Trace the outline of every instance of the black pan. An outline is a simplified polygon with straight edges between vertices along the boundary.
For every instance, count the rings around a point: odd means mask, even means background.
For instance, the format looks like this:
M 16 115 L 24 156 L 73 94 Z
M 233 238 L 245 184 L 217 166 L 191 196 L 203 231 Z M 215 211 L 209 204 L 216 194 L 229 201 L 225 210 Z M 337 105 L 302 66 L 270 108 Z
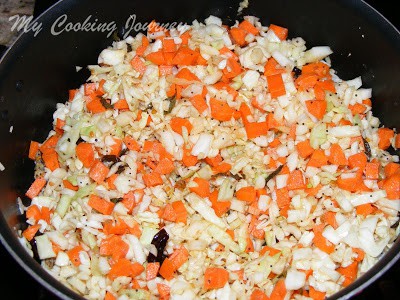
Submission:
M 148 22 L 154 19 L 164 22 L 190 22 L 194 19 L 202 20 L 211 14 L 221 17 L 228 24 L 237 18 L 238 1 L 220 0 L 198 1 L 176 0 L 172 1 L 158 0 L 149 1 L 65 0 L 56 4 L 37 19 L 42 25 L 42 31 L 37 35 L 32 31 L 23 34 L 1 60 L 0 67 L 0 141 L 0 160 L 7 169 L 0 173 L 0 241 L 20 265 L 41 284 L 62 299 L 83 299 L 50 276 L 22 247 L 17 239 L 16 230 L 24 229 L 24 220 L 19 214 L 16 204 L 16 197 L 23 196 L 33 179 L 33 163 L 26 157 L 30 140 L 43 140 L 51 128 L 52 114 L 57 102 L 67 101 L 67 90 L 83 83 L 88 75 L 87 71 L 75 72 L 75 67 L 96 63 L 98 53 L 112 42 L 112 38 L 101 32 L 65 32 L 56 36 L 51 34 L 51 26 L 62 14 L 67 14 L 67 21 L 73 23 L 82 22 L 90 15 L 99 22 L 116 22 L 117 28 L 122 28 L 131 14 L 137 14 L 136 22 Z M 365 86 L 373 87 L 373 110 L 386 126 L 400 129 L 400 83 L 400 34 L 385 18 L 363 1 L 349 0 L 274 0 L 251 0 L 246 14 L 258 16 L 264 24 L 275 23 L 290 28 L 290 37 L 301 36 L 307 41 L 309 47 L 316 45 L 329 45 L 335 51 L 331 58 L 340 78 L 351 79 L 361 74 Z M 373 268 L 351 285 L 334 295 L 330 299 L 347 299 L 359 292 L 378 278 L 400 258 L 400 239 L 394 245 Z M 14 128 L 13 133 L 8 133 L 11 124 Z

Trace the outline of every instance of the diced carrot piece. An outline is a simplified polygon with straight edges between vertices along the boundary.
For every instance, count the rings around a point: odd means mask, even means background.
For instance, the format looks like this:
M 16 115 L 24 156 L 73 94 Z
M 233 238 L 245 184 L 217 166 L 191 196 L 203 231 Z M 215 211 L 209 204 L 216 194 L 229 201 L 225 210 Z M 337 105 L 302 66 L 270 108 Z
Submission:
M 186 127 L 187 130 L 190 135 L 190 133 L 193 127 L 189 120 L 187 119 L 182 118 L 178 117 L 175 117 L 171 119 L 170 124 L 172 130 L 181 135 L 182 135 L 182 127 Z
M 175 65 L 195 65 L 197 61 L 199 54 L 200 56 L 199 52 L 194 51 L 187 47 L 183 47 L 181 46 L 176 52 L 175 56 L 173 57 L 172 64 Z
M 229 201 L 218 201 L 218 190 L 215 190 L 210 194 L 209 199 L 212 204 L 212 208 L 213 208 L 217 216 L 221 217 L 223 215 L 228 211 L 231 205 L 231 202 Z M 229 199 L 225 199 L 223 200 L 227 200 Z
M 151 173 L 143 174 L 143 180 L 145 184 L 147 187 L 151 187 L 159 185 L 163 183 L 163 181 L 160 174 L 155 172 L 153 172 Z
M 396 173 L 385 179 L 383 184 L 383 188 L 386 192 L 387 194 L 387 198 L 393 200 L 400 199 L 400 172 L 396 172 Z
M 349 166 L 352 169 L 354 169 L 357 168 L 359 172 L 360 171 L 364 170 L 366 166 L 367 162 L 367 156 L 362 152 L 352 155 L 348 158 Z
M 80 258 L 79 257 L 79 253 L 82 251 L 84 251 L 83 247 L 80 245 L 77 246 L 67 251 L 67 254 L 69 258 L 73 265 L 78 266 L 81 264 Z
M 356 207 L 356 213 L 359 215 L 363 215 L 364 217 L 368 217 L 366 216 L 371 215 L 377 211 L 377 208 L 375 207 L 370 203 L 365 203 L 367 204 L 363 204 Z
M 89 177 L 95 181 L 95 182 L 100 183 L 104 182 L 109 172 L 109 168 L 101 162 L 100 161 L 96 161 L 92 166 L 89 172 Z
M 175 52 L 176 50 L 176 45 L 173 38 L 165 38 L 162 40 L 163 50 L 163 51 L 168 53 Z
M 297 87 L 299 91 L 304 91 L 313 88 L 316 84 L 318 80 L 318 76 L 314 74 L 301 74 L 295 81 L 296 87 Z
M 259 34 L 259 30 L 252 24 L 249 21 L 245 20 L 241 22 L 238 27 L 255 36 Z
M 318 291 L 311 286 L 309 286 L 309 297 L 313 299 L 314 300 L 324 300 L 326 296 L 326 294 L 327 293 Z
M 385 150 L 390 147 L 391 143 L 391 139 L 395 138 L 394 137 L 394 132 L 392 129 L 386 128 L 379 128 L 378 131 L 378 135 L 379 139 L 378 146 L 380 149 Z
M 288 35 L 288 29 L 274 24 L 270 24 L 269 29 L 270 31 L 271 29 L 280 40 L 286 40 Z
M 335 251 L 335 246 L 326 239 L 322 234 L 322 233 L 324 229 L 324 224 L 319 224 L 321 225 L 316 225 L 313 229 L 314 235 L 313 242 L 316 247 L 325 252 L 329 254 L 330 254 Z
M 115 204 L 113 202 L 109 201 L 106 200 L 98 196 L 92 194 L 89 198 L 88 205 L 97 211 L 105 215 L 111 215 L 112 211 L 113 212 Z
M 197 186 L 189 187 L 189 190 L 204 198 L 209 196 L 210 194 L 210 183 L 206 180 L 202 178 L 198 177 L 197 177 L 192 180 L 197 184 Z
M 226 67 L 223 70 L 223 72 L 226 78 L 229 79 L 233 78 L 237 76 L 243 72 L 242 67 L 240 63 L 234 58 L 228 58 Z
M 192 104 L 198 111 L 201 115 L 206 109 L 207 111 L 208 106 L 206 102 L 204 97 L 201 95 L 195 95 L 190 98 L 190 101 Z
M 35 160 L 36 158 L 36 156 L 39 150 L 39 143 L 35 141 L 31 141 L 30 144 L 29 152 L 28 156 L 31 160 Z
M 398 132 L 395 137 L 395 147 L 396 149 L 400 149 L 400 135 Z
M 303 174 L 301 170 L 293 170 L 295 171 L 291 172 L 287 181 L 287 189 L 290 190 L 304 189 L 306 187 L 305 184 Z
M 70 102 L 73 101 L 73 98 L 74 100 L 76 93 L 80 90 L 78 89 L 70 89 L 69 92 L 69 97 L 68 99 Z
M 86 107 L 89 113 L 90 112 L 94 114 L 101 113 L 102 113 L 106 111 L 106 109 L 101 102 L 99 97 L 95 97 L 86 103 Z
M 387 164 L 384 169 L 385 175 L 387 177 L 389 177 L 397 172 L 399 172 L 400 170 L 400 164 L 391 162 L 392 163 Z
M 168 158 L 163 158 L 158 164 L 155 170 L 155 172 L 160 173 L 158 174 L 164 175 L 169 174 L 174 171 L 175 167 L 173 161 Z
M 373 180 L 378 180 L 379 178 L 379 168 L 380 164 L 377 162 L 367 162 L 364 171 L 366 179 Z
M 131 137 L 127 135 L 124 139 L 123 141 L 127 148 L 132 151 L 138 151 L 140 150 L 140 146 L 138 142 L 134 139 Z
M 41 216 L 41 212 L 38 206 L 36 205 L 30 205 L 26 212 L 26 218 L 29 219 L 27 220 L 32 219 L 36 221 L 40 220 Z
M 198 160 L 196 156 L 192 155 L 191 154 L 191 149 L 187 149 L 184 145 L 183 150 L 182 163 L 187 167 L 193 166 L 197 164 Z
M 299 142 L 296 146 L 298 152 L 301 157 L 305 159 L 306 158 L 310 156 L 314 151 L 310 144 L 310 140 L 304 140 L 306 141 Z
M 270 300 L 284 300 L 287 292 L 286 288 L 285 281 L 284 279 L 280 279 L 276 284 L 270 296 Z
M 173 253 L 171 254 L 169 258 L 174 266 L 175 268 L 175 270 L 177 270 L 188 260 L 189 254 L 188 250 L 183 246 L 181 245 L 179 248 L 175 249 Z
M 182 201 L 176 201 L 172 202 L 172 207 L 175 213 L 176 217 L 175 222 L 179 223 L 180 222 L 186 224 L 187 220 L 187 211 Z
M 146 280 L 148 281 L 156 278 L 160 267 L 160 263 L 158 262 L 151 262 L 153 263 L 148 263 L 146 267 Z
M 157 288 L 160 298 L 160 300 L 168 300 L 170 297 L 170 289 L 168 285 L 160 283 L 157 283 Z
M 163 278 L 169 281 L 169 280 L 173 279 L 175 270 L 176 270 L 174 265 L 170 259 L 168 258 L 166 258 L 163 262 L 160 268 L 159 273 Z
M 210 267 L 206 269 L 204 276 L 204 286 L 203 286 L 205 290 L 216 289 L 222 288 L 228 281 L 229 277 L 229 275 L 228 271 L 222 268 L 214 267 Z
M 325 165 L 327 165 L 328 161 L 328 157 L 325 154 L 323 150 L 319 149 L 318 149 L 313 152 L 307 165 L 308 166 L 319 168 Z
M 358 113 L 359 115 L 364 113 L 366 109 L 366 106 L 362 104 L 358 103 L 357 103 L 353 105 L 349 105 L 349 108 L 352 113 L 353 116 L 357 115 Z
M 158 51 L 150 53 L 146 56 L 146 59 L 153 63 L 157 65 L 164 65 L 166 64 L 164 54 L 165 53 L 161 50 Z
M 286 91 L 284 83 L 281 74 L 274 74 L 276 75 L 267 76 L 267 80 L 268 88 L 272 98 L 276 98 L 278 97 L 286 94 Z
M 272 247 L 266 246 L 265 246 L 261 249 L 260 254 L 261 255 L 263 255 L 268 252 L 269 257 L 270 256 L 274 256 L 276 254 L 280 253 L 281 251 Z
M 94 164 L 95 160 L 95 155 L 94 150 L 92 144 L 83 142 L 80 142 L 76 147 L 76 154 L 79 160 L 83 163 L 84 167 L 89 168 Z
M 105 296 L 104 300 L 115 300 L 117 299 L 114 295 L 107 291 Z
M 320 120 L 324 117 L 326 110 L 327 106 L 327 102 L 324 100 L 310 100 L 305 102 L 306 104 L 307 109 L 309 113 L 319 120 Z
M 321 217 L 321 219 L 322 223 L 331 225 L 335 230 L 338 226 L 336 219 L 336 213 L 332 211 L 326 211 Z
M 249 203 L 251 203 L 255 201 L 257 196 L 255 188 L 251 186 L 247 186 L 249 187 L 244 187 L 236 191 L 236 197 L 238 200 L 245 201 Z
M 276 196 L 276 201 L 279 208 L 281 209 L 290 205 L 291 199 L 289 195 L 288 190 L 287 188 L 280 188 L 282 189 L 277 189 L 275 190 Z
M 355 261 L 346 267 L 340 267 L 336 269 L 336 271 L 343 275 L 345 279 L 343 283 L 344 288 L 345 287 L 349 285 L 357 278 L 358 268 L 358 263 L 359 262 Z
M 41 225 L 37 224 L 33 225 L 31 225 L 26 229 L 24 230 L 22 234 L 26 239 L 26 240 L 31 241 L 35 236 L 38 231 L 41 227 Z
M 145 72 L 147 67 L 146 66 L 143 60 L 137 55 L 131 60 L 131 62 L 130 63 L 134 70 L 138 72 L 143 75 Z
M 333 144 L 330 149 L 330 154 L 328 158 L 328 161 L 332 164 L 340 166 L 344 166 L 348 163 L 345 155 L 342 149 L 339 144 Z
M 44 178 L 37 178 L 31 185 L 25 195 L 32 199 L 37 196 L 38 196 L 41 191 L 45 186 L 47 182 L 46 181 Z
M 124 258 L 128 252 L 129 248 L 129 245 L 125 242 L 124 242 L 120 236 L 116 235 L 112 235 L 107 237 L 101 241 L 99 251 L 100 255 L 107 256 L 112 256 L 113 260 L 119 260 L 120 258 Z
M 362 178 L 362 173 L 360 172 L 356 172 L 353 177 L 347 178 L 343 178 L 341 175 L 336 181 L 339 188 L 352 192 L 361 191 L 369 191 L 369 190 L 365 185 Z
M 218 100 L 214 98 L 211 98 L 210 101 L 211 117 L 222 122 L 225 121 L 230 121 L 234 115 L 235 111 L 235 110 L 230 107 L 226 102 Z
M 232 38 L 234 43 L 242 47 L 246 45 L 247 43 L 245 39 L 247 35 L 247 33 L 244 29 L 240 28 L 232 27 L 229 32 Z

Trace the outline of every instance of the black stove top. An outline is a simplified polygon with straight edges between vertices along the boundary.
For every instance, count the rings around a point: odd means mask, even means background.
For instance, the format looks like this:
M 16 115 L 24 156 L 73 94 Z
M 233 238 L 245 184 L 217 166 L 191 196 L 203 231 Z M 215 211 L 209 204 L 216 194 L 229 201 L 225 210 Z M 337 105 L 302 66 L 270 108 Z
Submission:
M 42 287 L 20 267 L 0 244 L 0 299 L 7 299 L 18 300 L 22 299 L 39 300 L 57 300 L 58 298 Z M 400 299 L 398 289 L 400 285 L 400 260 L 378 280 L 363 291 L 358 295 L 352 298 L 354 300 L 387 300 Z M 400 28 L 400 20 L 397 11 L 394 7 L 394 2 L 374 0 L 365 0 L 377 9 L 398 28 Z M 37 0 L 35 6 L 35 16 L 37 16 L 51 5 L 57 1 L 54 0 Z

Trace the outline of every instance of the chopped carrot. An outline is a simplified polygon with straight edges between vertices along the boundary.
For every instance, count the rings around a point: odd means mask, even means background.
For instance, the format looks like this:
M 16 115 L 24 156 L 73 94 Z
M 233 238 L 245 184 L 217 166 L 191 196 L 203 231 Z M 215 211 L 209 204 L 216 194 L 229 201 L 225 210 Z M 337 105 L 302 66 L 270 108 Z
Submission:
M 160 173 L 158 174 L 164 175 L 169 174 L 174 171 L 175 167 L 173 161 L 168 158 L 163 158 L 158 164 L 155 170 L 155 172 Z
M 191 154 L 191 149 L 187 149 L 184 145 L 183 150 L 182 163 L 187 167 L 193 166 L 197 164 L 198 160 L 196 156 L 192 155 Z
M 318 76 L 314 74 L 301 74 L 295 81 L 296 87 L 297 87 L 299 91 L 304 91 L 314 87 L 316 84 L 318 80 Z
M 284 279 L 280 279 L 276 284 L 271 294 L 269 299 L 272 300 L 284 300 L 287 292 Z
M 255 201 L 257 196 L 255 188 L 251 186 L 247 186 L 249 187 L 244 187 L 236 191 L 236 198 L 242 201 L 244 201 L 250 203 L 254 202 Z
M 288 35 L 288 29 L 274 24 L 270 24 L 269 29 L 270 31 L 271 29 L 280 40 L 286 40 Z
M 28 157 L 32 160 L 35 160 L 36 158 L 36 156 L 39 150 L 39 143 L 35 141 L 31 141 L 30 144 Z
M 240 28 L 232 27 L 229 32 L 231 36 L 234 43 L 242 47 L 246 45 L 247 43 L 245 39 L 247 35 L 247 33 L 244 29 Z
M 305 102 L 308 112 L 319 120 L 320 120 L 324 117 L 326 110 L 327 106 L 327 102 L 324 100 L 309 100 Z
M 79 160 L 83 163 L 84 167 L 89 168 L 94 164 L 95 160 L 95 153 L 92 144 L 83 142 L 82 142 L 77 145 L 75 150 L 77 156 Z
M 113 211 L 115 205 L 113 202 L 109 201 L 106 200 L 98 196 L 92 194 L 89 198 L 88 205 L 97 211 L 105 215 L 110 215 Z
M 335 230 L 338 226 L 336 219 L 336 213 L 332 211 L 327 211 L 321 216 L 321 220 L 324 224 L 328 224 L 332 226 Z
M 280 188 L 282 189 L 277 189 L 275 190 L 276 196 L 276 200 L 277 204 L 280 209 L 284 208 L 290 205 L 291 199 L 289 195 L 288 190 L 287 188 Z
M 314 187 L 308 188 L 305 189 L 305 193 L 306 192 L 308 196 L 315 196 L 319 191 L 322 187 L 322 185 L 320 184 Z
M 265 68 L 264 74 L 266 77 L 274 75 L 281 74 L 285 72 L 285 68 L 284 68 L 281 66 L 279 64 L 273 57 L 269 58 L 266 64 L 264 70 Z
M 140 56 L 144 56 L 143 55 L 149 45 L 149 41 L 145 35 L 143 35 L 142 38 L 142 42 L 141 46 L 139 46 L 136 50 L 136 55 Z
M 366 179 L 373 180 L 378 180 L 379 178 L 379 168 L 380 164 L 377 162 L 367 162 L 365 167 L 364 172 Z
M 63 180 L 63 184 L 65 188 L 75 191 L 79 190 L 79 187 L 77 186 L 75 186 L 67 180 Z
M 393 200 L 400 199 L 400 172 L 396 172 L 396 173 L 385 179 L 383 184 L 383 188 L 386 192 L 387 194 L 387 198 Z
M 362 152 L 349 156 L 348 161 L 350 169 L 354 169 L 356 168 L 359 170 L 357 171 L 362 171 L 365 169 L 367 162 L 367 156 Z
M 235 77 L 242 73 L 242 71 L 243 71 L 240 63 L 234 58 L 228 58 L 226 67 L 223 69 L 223 73 L 227 79 L 230 79 Z
M 352 248 L 353 252 L 357 254 L 356 262 L 357 261 L 359 262 L 363 260 L 365 256 L 365 252 L 362 249 L 358 248 Z
M 197 177 L 192 180 L 197 184 L 197 186 L 189 187 L 189 189 L 190 191 L 195 193 L 201 197 L 208 197 L 210 194 L 210 183 L 206 180 L 202 178 L 198 177 Z
M 218 153 L 219 154 L 214 157 L 210 158 L 210 157 L 205 158 L 205 162 L 208 164 L 212 167 L 218 166 L 223 160 L 222 156 Z
M 127 148 L 132 151 L 138 151 L 140 150 L 140 146 L 136 140 L 131 137 L 127 135 L 124 139 L 123 141 Z
M 180 222 L 186 224 L 187 220 L 187 211 L 182 201 L 176 201 L 172 202 L 172 207 L 176 215 L 176 217 L 175 222 L 179 223 Z
M 232 166 L 228 163 L 224 162 L 218 165 L 219 166 L 212 167 L 213 174 L 222 174 L 227 173 L 231 170 Z
M 303 174 L 301 170 L 293 170 L 295 171 L 291 172 L 288 178 L 287 183 L 287 189 L 290 190 L 304 189 L 306 187 L 305 184 Z
M 76 93 L 80 90 L 78 89 L 70 89 L 69 92 L 69 98 L 68 98 L 70 102 L 73 101 L 73 98 L 74 100 Z
M 44 153 L 48 151 L 54 151 L 56 147 L 59 140 L 59 136 L 58 135 L 54 135 L 50 137 L 49 137 L 39 148 L 42 153 Z
M 330 254 L 335 251 L 335 246 L 326 239 L 322 234 L 322 233 L 324 229 L 324 224 L 319 224 L 321 225 L 316 225 L 313 229 L 314 235 L 313 242 L 316 247 L 325 252 L 329 254 Z
M 199 94 L 199 95 L 192 96 L 190 99 L 190 101 L 192 104 L 197 110 L 201 115 L 206 109 L 207 111 L 208 106 L 206 102 L 205 97 Z
M 104 300 L 115 300 L 117 299 L 112 293 L 107 291 L 105 296 Z
M 313 152 L 307 165 L 308 166 L 319 168 L 322 166 L 327 165 L 328 161 L 328 157 L 325 154 L 323 150 L 319 149 L 318 149 Z
M 191 48 L 185 47 L 180 47 L 173 58 L 172 63 L 172 64 L 177 65 L 195 65 L 200 54 L 200 53 L 190 49 Z
M 35 179 L 35 181 L 33 182 L 28 190 L 25 195 L 32 199 L 37 196 L 38 196 L 41 191 L 45 186 L 47 182 L 45 179 L 40 177 L 40 178 Z
M 159 294 L 160 300 L 169 300 L 170 296 L 170 287 L 168 285 L 160 283 L 157 283 L 157 290 Z
M 112 190 L 116 190 L 116 185 L 115 187 L 114 183 L 118 176 L 118 174 L 112 174 L 112 175 L 108 177 L 106 181 L 109 189 Z
M 368 217 L 366 216 L 371 215 L 377 211 L 377 208 L 375 207 L 370 203 L 365 203 L 367 204 L 363 204 L 356 207 L 356 213 L 359 215 L 363 215 L 364 217 Z
M 206 269 L 204 276 L 204 286 L 203 286 L 205 290 L 216 289 L 222 288 L 228 281 L 229 277 L 229 275 L 228 271 L 222 268 L 214 267 L 210 267 Z
M 340 166 L 344 166 L 348 163 L 345 155 L 342 149 L 339 144 L 333 144 L 330 149 L 330 154 L 328 158 L 328 161 L 332 164 Z
M 246 245 L 245 252 L 248 253 L 254 252 L 254 245 L 252 239 L 251 240 L 250 236 L 247 236 L 246 241 Z
M 42 153 L 42 158 L 46 167 L 52 171 L 53 171 L 59 168 L 60 167 L 58 159 L 58 155 L 56 151 L 53 149 L 49 149 Z
M 174 266 L 175 268 L 175 270 L 177 270 L 188 260 L 189 254 L 188 250 L 183 246 L 181 245 L 179 248 L 175 249 L 173 253 L 171 254 L 169 258 Z
M 129 245 L 125 242 L 124 242 L 120 236 L 116 235 L 112 235 L 108 237 L 107 237 L 101 241 L 99 251 L 100 255 L 107 256 L 111 256 L 115 260 L 125 257 L 128 252 L 129 248 Z
M 24 230 L 22 234 L 26 239 L 26 240 L 31 241 L 35 236 L 38 231 L 41 227 L 41 225 L 37 224 L 33 225 L 28 226 L 28 228 Z
M 156 65 L 164 65 L 166 64 L 164 54 L 165 53 L 161 50 L 147 54 L 145 58 L 151 62 Z
M 139 275 L 144 271 L 144 267 L 140 264 L 136 262 L 135 263 L 131 263 L 131 261 L 125 258 L 120 258 L 111 268 L 107 276 L 109 279 L 113 280 L 118 277 L 123 276 L 131 277 L 135 277 Z
M 221 217 L 223 215 L 230 209 L 231 203 L 230 201 L 218 201 L 218 190 L 215 190 L 210 194 L 209 199 L 215 212 L 217 216 Z M 227 200 L 229 199 L 225 199 L 223 200 Z
M 380 149 L 385 150 L 390 147 L 391 143 L 391 139 L 392 140 L 394 136 L 394 132 L 392 129 L 386 128 L 379 128 L 378 131 L 378 135 L 379 139 L 378 146 Z
M 118 157 L 119 157 L 122 150 L 122 143 L 123 143 L 121 139 L 117 138 L 113 138 L 114 142 L 115 143 L 110 146 L 109 147 L 109 155 L 114 155 Z
M 102 113 L 106 111 L 106 109 L 101 102 L 99 97 L 95 97 L 95 98 L 90 101 L 89 100 L 86 104 L 86 107 L 89 113 L 90 112 L 94 114 L 101 113 Z
M 257 229 L 257 227 L 261 222 L 254 214 L 249 225 L 249 229 L 248 230 L 251 235 L 252 236 L 257 239 L 261 239 L 264 240 L 265 236 L 265 230 L 261 228 L 262 229 Z M 252 205 L 256 204 L 257 206 L 259 205 L 255 202 L 254 201 Z
M 27 220 L 32 219 L 36 221 L 40 220 L 41 216 L 41 212 L 38 206 L 36 205 L 30 205 L 26 212 L 26 218 L 29 219 Z
M 255 36 L 259 34 L 259 30 L 252 24 L 249 21 L 245 20 L 238 25 L 238 27 Z
M 272 98 L 276 98 L 278 97 L 286 94 L 286 91 L 284 83 L 281 74 L 274 74 L 276 75 L 267 76 L 267 80 L 268 88 Z
M 362 178 L 362 173 L 360 172 L 356 172 L 353 177 L 347 178 L 343 178 L 342 176 L 337 179 L 337 184 L 339 188 L 352 192 L 361 191 L 369 191 L 369 190 L 365 185 Z
M 110 220 L 104 222 L 103 225 L 103 230 L 104 234 L 108 235 L 113 234 L 117 235 L 121 235 L 129 233 L 129 228 L 127 224 L 120 218 L 116 218 L 116 221 L 114 222 Z
M 104 182 L 109 172 L 109 168 L 99 161 L 96 161 L 92 166 L 89 172 L 89 177 L 95 181 L 95 182 L 100 183 Z
M 310 156 L 314 151 L 310 144 L 310 140 L 304 140 L 306 141 L 299 142 L 296 146 L 298 152 L 301 157 L 305 159 L 306 158 Z
M 340 267 L 336 269 L 336 271 L 343 275 L 345 279 L 343 283 L 344 288 L 345 287 L 349 285 L 357 278 L 358 268 L 358 263 L 359 262 L 355 261 L 346 267 Z
M 216 98 L 211 98 L 210 101 L 211 117 L 222 122 L 223 121 L 230 121 L 234 115 L 235 111 L 235 110 L 230 107 L 226 102 L 215 99 Z
M 67 251 L 67 254 L 69 258 L 73 265 L 78 266 L 81 264 L 80 258 L 79 257 L 79 253 L 82 251 L 84 251 L 83 247 L 80 245 L 77 246 Z
M 395 137 L 395 147 L 396 149 L 400 149 L 400 135 L 398 132 Z
M 262 122 L 246 122 L 244 126 L 245 126 L 246 134 L 248 139 L 252 139 L 261 136 L 266 135 L 268 132 L 268 125 L 266 121 Z
M 362 104 L 358 103 L 357 103 L 353 105 L 349 105 L 349 108 L 352 113 L 353 116 L 357 115 L 358 113 L 359 115 L 364 113 L 366 109 L 366 106 Z
M 145 184 L 147 187 L 151 187 L 159 185 L 161 185 L 163 182 L 162 178 L 160 174 L 156 172 L 150 172 L 152 173 L 143 174 L 143 180 Z
M 270 256 L 274 256 L 276 254 L 280 253 L 281 251 L 272 247 L 266 246 L 265 246 L 261 249 L 260 254 L 261 255 L 263 255 L 268 252 L 269 257 Z
M 163 51 L 168 53 L 177 51 L 176 50 L 176 45 L 173 38 L 165 38 L 162 40 L 163 50 Z
M 190 135 L 190 133 L 193 127 L 189 120 L 187 119 L 176 117 L 175 117 L 171 119 L 170 124 L 172 130 L 181 135 L 182 135 L 182 127 L 186 127 L 187 130 Z
M 385 166 L 384 171 L 386 177 L 389 177 L 397 172 L 399 172 L 400 170 L 400 164 L 391 162 Z
M 145 72 L 147 67 L 146 66 L 143 60 L 137 55 L 131 60 L 131 62 L 130 63 L 134 70 L 138 72 L 143 75 Z
M 310 63 L 303 66 L 302 69 L 302 74 L 311 75 L 309 74 L 316 75 L 318 79 L 323 79 L 330 78 L 331 76 L 329 72 L 330 71 L 330 67 L 327 64 L 320 61 L 318 62 Z
M 52 211 L 46 206 L 42 206 L 41 211 L 41 217 L 39 217 L 47 223 L 50 224 L 50 220 Z
M 169 280 L 173 279 L 175 270 L 175 266 L 172 261 L 168 258 L 166 258 L 163 262 L 159 270 L 159 274 L 165 279 L 169 281 Z
M 182 68 L 176 75 L 175 77 L 177 78 L 184 79 L 191 82 L 192 81 L 200 81 L 200 79 L 193 73 L 188 69 L 186 68 Z
M 156 278 L 160 267 L 160 263 L 158 262 L 151 262 L 153 263 L 148 263 L 146 267 L 146 280 L 149 281 Z
M 309 286 L 309 297 L 313 299 L 314 300 L 324 300 L 326 296 L 326 294 L 327 293 L 318 291 L 311 286 Z

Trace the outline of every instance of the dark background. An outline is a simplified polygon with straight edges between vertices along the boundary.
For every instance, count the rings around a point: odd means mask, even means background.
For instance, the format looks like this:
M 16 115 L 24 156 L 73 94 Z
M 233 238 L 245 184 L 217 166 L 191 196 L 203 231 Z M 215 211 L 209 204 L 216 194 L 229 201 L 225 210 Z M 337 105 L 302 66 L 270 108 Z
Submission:
M 42 300 L 54 300 L 59 299 L 43 288 L 20 267 L 6 251 L 0 243 L 0 299 L 13 299 L 17 300 L 21 299 Z M 378 280 L 353 299 L 356 300 L 376 300 L 374 299 L 386 300 L 399 299 L 398 287 L 400 286 L 400 262 L 398 262 Z M 398 28 L 400 28 L 400 18 L 395 7 L 396 2 L 380 0 L 365 0 L 378 10 Z M 37 0 L 35 7 L 35 17 L 49 6 L 56 1 L 52 0 Z M 0 57 L 5 49 L 0 49 Z

